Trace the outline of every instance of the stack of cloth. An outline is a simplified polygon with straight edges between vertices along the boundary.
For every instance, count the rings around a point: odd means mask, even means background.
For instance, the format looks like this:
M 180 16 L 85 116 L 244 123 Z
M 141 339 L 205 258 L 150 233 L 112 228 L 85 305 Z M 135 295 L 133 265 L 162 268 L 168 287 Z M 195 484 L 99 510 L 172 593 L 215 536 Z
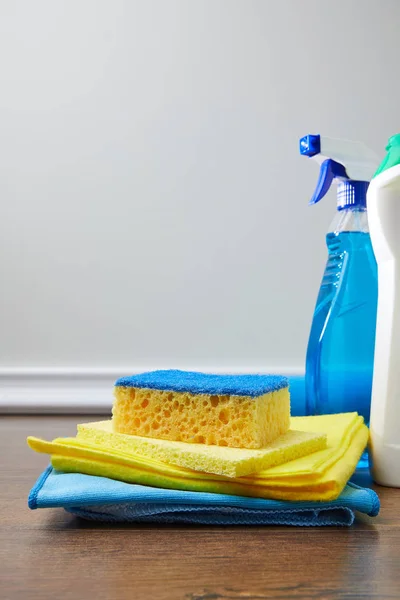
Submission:
M 27 441 L 32 450 L 51 454 L 51 465 L 38 480 L 29 497 L 30 508 L 61 507 L 81 517 L 98 520 L 170 523 L 239 524 L 351 525 L 355 510 L 375 517 L 379 510 L 379 500 L 374 491 L 348 483 L 368 442 L 368 430 L 361 417 L 354 413 L 308 417 L 290 417 L 289 383 L 284 377 L 258 375 L 224 376 L 176 371 L 157 371 L 118 380 L 116 386 L 112 420 L 78 425 L 77 437 L 58 438 L 50 442 L 31 437 Z

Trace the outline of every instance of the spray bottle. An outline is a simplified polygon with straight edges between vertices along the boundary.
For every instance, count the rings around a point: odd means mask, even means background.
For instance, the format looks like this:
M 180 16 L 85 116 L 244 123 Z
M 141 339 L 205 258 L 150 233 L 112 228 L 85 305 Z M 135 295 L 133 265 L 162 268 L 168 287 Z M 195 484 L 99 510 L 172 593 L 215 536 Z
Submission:
M 379 484 L 396 487 L 400 487 L 400 233 L 400 134 L 390 137 L 387 148 L 388 154 L 375 174 L 368 191 L 367 200 L 372 243 L 378 266 L 378 281 L 379 295 L 377 319 L 375 358 L 372 396 L 370 430 L 371 446 L 371 470 L 374 480 Z
M 373 368 L 377 301 L 377 269 L 369 233 L 366 204 L 366 195 L 369 182 L 380 160 L 363 143 L 328 138 L 317 135 L 307 135 L 300 140 L 300 154 L 313 158 L 320 166 L 319 180 L 310 204 L 318 203 L 326 194 L 333 183 L 337 184 L 337 211 L 326 238 L 328 258 L 315 308 L 308 345 L 306 363 L 306 403 L 308 415 L 357 411 L 369 423 Z

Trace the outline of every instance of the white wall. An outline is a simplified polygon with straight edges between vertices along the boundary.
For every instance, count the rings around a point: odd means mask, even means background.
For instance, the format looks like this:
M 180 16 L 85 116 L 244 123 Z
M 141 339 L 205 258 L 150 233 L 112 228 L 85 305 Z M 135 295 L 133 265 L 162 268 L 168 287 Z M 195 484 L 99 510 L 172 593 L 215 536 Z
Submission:
M 0 365 L 3 369 L 35 367 L 178 367 L 225 368 L 301 367 L 317 290 L 325 259 L 324 235 L 334 212 L 334 194 L 316 208 L 306 206 L 317 177 L 317 166 L 298 155 L 298 137 L 310 132 L 362 140 L 382 155 L 388 136 L 398 131 L 400 110 L 399 40 L 400 2 L 391 0 L 112 0 L 0 0 L 0 269 Z

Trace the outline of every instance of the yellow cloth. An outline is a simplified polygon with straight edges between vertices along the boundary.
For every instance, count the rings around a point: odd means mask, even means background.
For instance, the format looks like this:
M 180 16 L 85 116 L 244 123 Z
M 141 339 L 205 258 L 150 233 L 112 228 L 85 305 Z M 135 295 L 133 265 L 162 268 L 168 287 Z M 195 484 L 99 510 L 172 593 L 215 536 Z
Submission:
M 50 443 L 33 437 L 28 438 L 28 445 L 36 451 L 51 454 L 51 461 L 54 468 L 64 472 L 77 472 L 110 478 L 127 482 L 157 487 L 297 501 L 329 501 L 337 498 L 340 494 L 354 470 L 368 440 L 368 429 L 356 412 L 347 414 L 292 418 L 291 427 L 299 430 L 327 433 L 327 448 L 309 455 L 253 475 L 236 478 L 207 474 L 184 468 L 87 443 L 75 438 L 59 438 Z

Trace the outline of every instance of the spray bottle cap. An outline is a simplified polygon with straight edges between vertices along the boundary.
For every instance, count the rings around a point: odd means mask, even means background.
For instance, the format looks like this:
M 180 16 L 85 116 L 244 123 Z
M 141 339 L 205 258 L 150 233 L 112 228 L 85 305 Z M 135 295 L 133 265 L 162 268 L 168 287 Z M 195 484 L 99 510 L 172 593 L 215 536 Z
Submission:
M 400 164 L 400 134 L 397 134 L 390 137 L 388 141 L 388 145 L 386 147 L 387 154 L 375 173 L 374 177 L 378 175 L 384 171 L 396 165 Z
M 369 183 L 379 162 L 378 156 L 362 143 L 324 137 L 317 135 L 307 135 L 300 139 L 300 154 L 314 159 L 321 165 L 319 179 L 310 204 L 314 204 L 320 201 L 326 194 L 333 182 L 338 183 L 337 204 L 338 210 L 351 207 L 366 208 L 366 194 Z

